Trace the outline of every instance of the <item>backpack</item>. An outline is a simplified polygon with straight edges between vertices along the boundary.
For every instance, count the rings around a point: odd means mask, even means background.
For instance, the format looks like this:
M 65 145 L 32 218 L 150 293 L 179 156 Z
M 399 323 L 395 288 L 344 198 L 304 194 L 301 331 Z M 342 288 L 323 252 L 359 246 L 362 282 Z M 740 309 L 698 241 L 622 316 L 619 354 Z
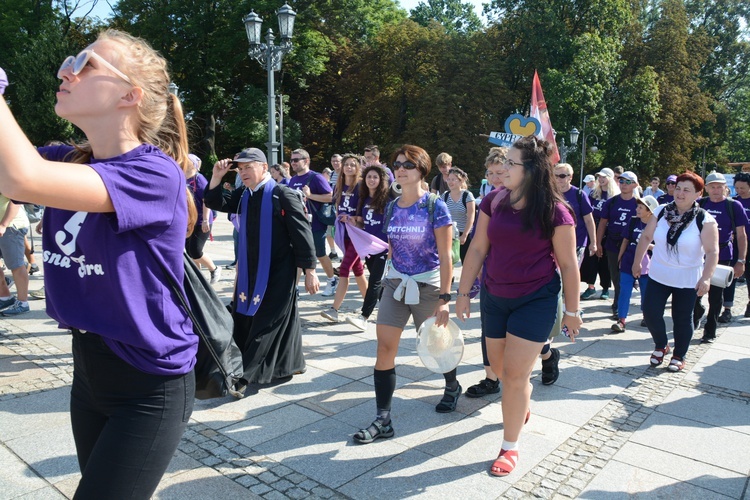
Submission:
M 462 193 L 461 201 L 465 209 L 467 208 L 468 190 L 464 190 L 463 195 Z M 443 193 L 442 197 L 444 202 L 447 204 L 450 193 L 448 190 L 447 192 Z
M 736 238 L 736 226 L 733 206 L 734 200 L 730 198 L 726 198 L 725 201 L 727 209 L 728 214 L 731 222 L 732 228 L 732 233 Z M 698 201 L 700 207 L 703 208 L 710 198 L 706 197 L 701 197 Z
M 400 198 L 400 196 L 389 202 L 386 208 L 385 212 L 385 216 L 383 222 L 383 232 L 387 235 L 387 230 L 391 220 L 392 219 L 394 204 L 397 203 Z M 429 193 L 428 198 L 426 203 L 428 210 L 428 216 L 430 224 L 433 224 L 434 220 L 434 215 L 435 205 L 439 195 L 433 193 Z

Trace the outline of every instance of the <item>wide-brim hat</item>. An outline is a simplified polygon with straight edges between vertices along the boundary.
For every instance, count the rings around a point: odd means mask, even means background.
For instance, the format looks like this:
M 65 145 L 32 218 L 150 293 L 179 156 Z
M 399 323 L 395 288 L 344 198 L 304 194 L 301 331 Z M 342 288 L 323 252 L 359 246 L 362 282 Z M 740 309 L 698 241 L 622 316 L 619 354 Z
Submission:
M 655 210 L 659 205 L 657 200 L 651 195 L 648 195 L 641 198 L 636 199 L 636 202 L 641 204 L 645 206 L 653 214 Z
M 460 329 L 456 323 L 449 319 L 448 325 L 439 327 L 435 326 L 435 317 L 431 317 L 423 322 L 417 333 L 417 352 L 424 365 L 432 372 L 441 374 L 449 372 L 458 366 L 462 358 L 464 350 L 464 340 Z

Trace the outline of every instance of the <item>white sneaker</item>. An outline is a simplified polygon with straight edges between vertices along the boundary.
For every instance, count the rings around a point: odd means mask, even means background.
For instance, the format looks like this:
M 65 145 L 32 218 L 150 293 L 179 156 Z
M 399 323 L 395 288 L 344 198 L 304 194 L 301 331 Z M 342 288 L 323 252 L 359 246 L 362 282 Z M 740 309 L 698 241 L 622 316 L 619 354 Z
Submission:
M 332 307 L 328 309 L 321 312 L 321 316 L 333 322 L 337 323 L 339 322 L 338 311 Z
M 326 288 L 322 295 L 323 296 L 325 297 L 332 296 L 335 294 L 338 283 L 338 278 L 334 277 L 329 279 L 328 279 Z
M 367 327 L 367 319 L 361 314 L 355 317 L 351 316 L 347 316 L 346 321 L 353 326 L 358 329 L 362 331 L 366 331 Z
M 215 265 L 215 269 L 212 271 L 210 271 L 210 284 L 214 284 L 218 282 L 220 280 L 222 273 L 222 269 L 219 265 Z

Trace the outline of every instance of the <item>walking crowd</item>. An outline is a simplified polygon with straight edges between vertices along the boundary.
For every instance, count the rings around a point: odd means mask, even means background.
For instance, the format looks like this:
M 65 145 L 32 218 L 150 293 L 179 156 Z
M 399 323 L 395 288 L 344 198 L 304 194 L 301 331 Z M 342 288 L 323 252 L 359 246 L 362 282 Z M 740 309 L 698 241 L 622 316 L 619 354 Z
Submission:
M 87 140 L 79 144 L 32 147 L 2 98 L 0 109 L 0 253 L 12 277 L 0 281 L 0 314 L 10 316 L 28 313 L 29 273 L 39 272 L 29 225 L 37 207 L 45 207 L 43 217 L 36 218 L 42 237 L 47 314 L 72 333 L 74 362 L 70 417 L 82 476 L 75 498 L 126 497 L 147 498 L 156 490 L 192 414 L 198 339 L 180 297 L 184 275 L 183 253 L 207 271 L 211 285 L 222 279 L 222 268 L 203 251 L 219 211 L 234 224 L 235 260 L 224 269 L 236 271 L 230 309 L 234 323 L 232 336 L 242 355 L 241 386 L 283 381 L 306 371 L 298 305 L 300 277 L 306 293 L 332 298 L 319 314 L 328 322 L 349 324 L 354 331 L 367 331 L 373 319 L 377 341 L 373 370 L 375 419 L 352 436 L 361 445 L 395 436 L 397 426 L 392 417 L 400 338 L 411 320 L 418 331 L 430 319 L 429 333 L 452 324 L 450 303 L 459 326 L 478 310 L 485 378 L 464 391 L 457 379 L 457 365 L 442 373 L 445 384 L 435 412 L 455 412 L 462 395 L 475 398 L 501 392 L 503 441 L 488 471 L 497 477 L 511 474 L 519 462 L 521 430 L 531 417 L 531 378 L 537 357 L 541 357 L 543 386 L 558 381 L 560 352 L 551 344 L 560 333 L 574 342 L 583 329 L 586 303 L 611 300 L 612 335 L 627 331 L 634 291 L 638 290 L 642 321 L 655 343 L 647 363 L 676 372 L 685 369 L 691 340 L 706 316 L 700 343 L 714 342 L 718 323 L 732 322 L 735 286 L 747 282 L 750 173 L 735 175 L 736 198 L 730 198 L 725 175 L 713 171 L 704 179 L 691 171 L 667 176 L 664 192 L 656 176 L 643 191 L 635 172 L 606 167 L 573 186 L 573 168 L 567 163 L 552 164 L 552 145 L 534 136 L 523 137 L 508 148 L 490 147 L 478 197 L 471 192 L 469 175 L 446 152 L 435 156 L 436 176 L 430 154 L 418 145 L 402 145 L 383 163 L 377 145 L 367 145 L 361 154 L 334 154 L 323 174 L 312 169 L 309 151 L 293 149 L 289 164 L 270 165 L 262 151 L 252 146 L 213 164 L 209 180 L 201 174 L 201 159 L 190 153 L 180 101 L 170 93 L 166 61 L 144 41 L 112 29 L 60 66 L 56 113 L 81 128 Z M 341 311 L 352 274 L 363 303 L 355 316 Z M 670 297 L 674 339 L 671 348 L 664 316 Z M 735 278 L 722 284 L 716 274 L 730 271 Z M 0 69 L 0 95 L 9 83 Z M 316 270 L 318 263 L 326 278 L 320 284 Z M 750 318 L 750 302 L 741 315 Z

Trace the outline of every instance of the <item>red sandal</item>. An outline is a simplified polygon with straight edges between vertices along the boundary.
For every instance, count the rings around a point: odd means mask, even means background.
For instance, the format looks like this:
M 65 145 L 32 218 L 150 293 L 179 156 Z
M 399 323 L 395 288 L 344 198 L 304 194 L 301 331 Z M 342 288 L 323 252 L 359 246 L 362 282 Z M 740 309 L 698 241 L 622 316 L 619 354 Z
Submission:
M 660 365 L 664 361 L 664 356 L 670 352 L 670 348 L 668 344 L 666 347 L 659 349 L 655 349 L 651 355 L 650 360 L 650 366 L 655 367 Z
M 492 476 L 503 477 L 509 475 L 514 469 L 518 461 L 518 450 L 505 450 L 501 449 L 497 459 L 493 463 L 489 471 Z

